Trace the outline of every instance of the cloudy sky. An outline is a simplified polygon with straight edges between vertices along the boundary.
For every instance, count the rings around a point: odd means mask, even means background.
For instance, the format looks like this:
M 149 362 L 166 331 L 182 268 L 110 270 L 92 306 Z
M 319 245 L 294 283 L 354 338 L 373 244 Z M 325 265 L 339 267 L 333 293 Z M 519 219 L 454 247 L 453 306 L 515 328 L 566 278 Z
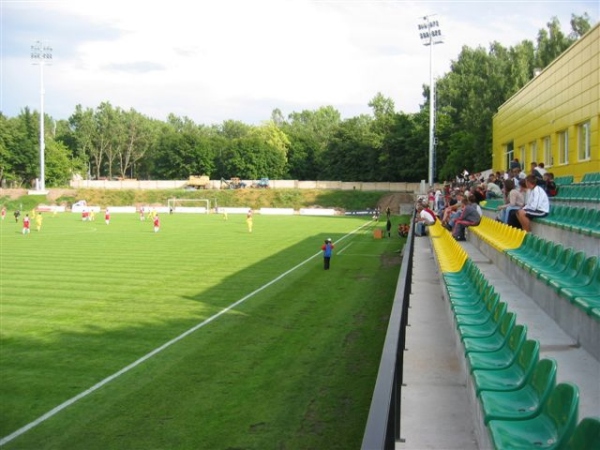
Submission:
M 279 108 L 285 116 L 292 112 L 332 105 L 346 118 L 371 111 L 367 103 L 379 92 L 394 100 L 397 111 L 416 112 L 422 102 L 422 84 L 429 84 L 429 47 L 422 46 L 417 27 L 423 16 L 436 14 L 446 41 L 433 47 L 434 75 L 440 76 L 446 73 L 464 45 L 474 48 L 497 41 L 508 47 L 526 39 L 535 41 L 538 32 L 554 16 L 559 18 L 564 32 L 570 32 L 570 14 L 589 14 L 593 24 L 600 18 L 600 1 L 531 1 L 486 1 L 268 0 L 36 0 L 0 0 L 0 112 L 12 118 L 24 108 L 40 109 L 40 66 L 31 64 L 30 47 L 39 40 L 53 47 L 53 64 L 43 66 L 45 112 L 56 119 L 67 119 L 74 111 L 75 105 L 94 108 L 105 101 L 124 109 L 132 108 L 145 115 L 162 120 L 170 113 L 188 117 L 198 124 L 215 124 L 231 119 L 256 124 L 269 119 L 273 109 Z

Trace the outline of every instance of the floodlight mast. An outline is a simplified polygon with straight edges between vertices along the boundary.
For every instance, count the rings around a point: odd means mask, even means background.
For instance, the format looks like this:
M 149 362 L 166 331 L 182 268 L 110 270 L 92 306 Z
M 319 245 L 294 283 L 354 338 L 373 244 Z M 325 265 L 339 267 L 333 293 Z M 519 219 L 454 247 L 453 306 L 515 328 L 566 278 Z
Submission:
M 430 104 L 429 119 L 429 158 L 428 181 L 429 186 L 433 187 L 435 152 L 435 135 L 434 131 L 435 125 L 435 86 L 433 76 L 433 45 L 443 43 L 442 33 L 437 19 L 433 21 L 432 17 L 436 15 L 434 14 L 421 17 L 422 22 L 418 26 L 421 41 L 425 46 L 429 46 L 430 68 L 430 96 L 429 100 Z
M 45 191 L 45 154 L 44 109 L 44 96 L 45 92 L 44 87 L 44 83 L 43 68 L 45 64 L 49 64 L 52 60 L 52 48 L 47 44 L 37 40 L 31 47 L 31 58 L 34 65 L 40 65 L 40 135 L 39 139 L 40 165 L 40 175 L 39 182 L 36 186 L 36 190 Z

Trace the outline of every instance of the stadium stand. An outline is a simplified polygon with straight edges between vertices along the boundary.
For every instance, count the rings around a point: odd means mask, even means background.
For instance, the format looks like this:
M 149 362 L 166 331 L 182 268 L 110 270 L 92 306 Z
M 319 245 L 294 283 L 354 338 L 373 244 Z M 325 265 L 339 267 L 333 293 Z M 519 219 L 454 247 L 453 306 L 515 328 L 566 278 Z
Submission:
M 540 340 L 527 337 L 528 323 L 517 323 L 520 315 L 512 312 L 502 297 L 466 253 L 461 245 L 457 248 L 448 232 L 440 226 L 430 232 L 434 257 L 440 269 L 443 291 L 454 321 L 459 351 L 464 357 L 464 365 L 467 375 L 467 390 L 475 407 L 476 423 L 480 423 L 477 434 L 479 448 L 513 449 L 519 448 L 592 448 L 592 442 L 598 438 L 593 432 L 597 427 L 597 418 L 592 416 L 584 418 L 577 427 L 580 409 L 580 390 L 578 384 L 567 380 L 557 384 L 557 373 L 562 365 L 553 358 L 540 358 L 543 345 Z M 529 233 L 525 233 L 485 217 L 479 227 L 471 227 L 468 239 L 488 253 L 499 255 L 505 260 L 504 270 L 510 275 L 509 267 L 517 268 L 524 284 L 541 279 L 549 289 L 562 296 L 558 301 L 586 311 L 586 316 L 590 318 L 592 328 L 600 324 L 598 317 L 588 313 L 591 305 L 581 308 L 572 302 L 580 293 L 592 299 L 600 299 L 600 269 L 597 256 L 588 256 L 582 251 L 576 251 Z M 585 396 L 592 406 L 584 412 L 596 415 L 600 410 L 600 393 L 598 387 L 591 389 L 587 386 Z M 585 344 L 590 352 L 594 354 L 594 370 L 599 370 L 600 338 L 595 337 Z M 573 328 L 567 331 L 580 338 Z M 584 382 L 598 384 L 591 379 Z M 455 261 L 463 261 L 462 266 Z
M 545 218 L 532 220 L 532 232 L 527 233 L 496 221 L 494 200 L 482 205 L 485 214 L 479 226 L 469 228 L 466 242 L 458 242 L 438 223 L 428 228 L 429 239 L 415 239 L 413 270 L 422 275 L 413 277 L 409 306 L 409 327 L 406 332 L 400 422 L 394 446 L 362 448 L 504 449 L 537 448 L 600 450 L 600 224 L 599 174 L 585 175 L 576 185 L 570 176 L 564 180 L 567 190 L 562 199 L 552 199 L 551 214 Z M 438 276 L 437 283 L 431 279 L 430 257 Z M 437 299 L 436 288 L 441 294 L 441 303 Z M 442 318 L 440 308 L 444 310 L 446 322 Z M 454 359 L 447 354 L 454 350 Z M 456 411 L 449 412 L 449 403 Z

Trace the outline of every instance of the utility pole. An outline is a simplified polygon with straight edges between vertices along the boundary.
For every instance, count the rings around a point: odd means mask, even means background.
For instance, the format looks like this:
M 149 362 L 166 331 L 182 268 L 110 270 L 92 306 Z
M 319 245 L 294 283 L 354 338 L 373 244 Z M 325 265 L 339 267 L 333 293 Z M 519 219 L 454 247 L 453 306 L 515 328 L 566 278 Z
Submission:
M 443 38 L 438 19 L 431 18 L 436 15 L 434 14 L 422 17 L 418 27 L 421 41 L 424 46 L 429 46 L 430 66 L 430 71 L 429 126 L 429 158 L 428 181 L 429 187 L 433 187 L 435 152 L 435 85 L 433 75 L 433 45 L 443 43 Z
M 39 141 L 40 163 L 40 173 L 39 182 L 36 186 L 36 190 L 45 191 L 45 148 L 44 115 L 44 96 L 45 92 L 44 87 L 44 73 L 43 69 L 45 64 L 49 64 L 52 60 L 52 48 L 47 44 L 43 43 L 40 41 L 36 41 L 31 47 L 31 58 L 34 65 L 40 65 L 40 134 Z

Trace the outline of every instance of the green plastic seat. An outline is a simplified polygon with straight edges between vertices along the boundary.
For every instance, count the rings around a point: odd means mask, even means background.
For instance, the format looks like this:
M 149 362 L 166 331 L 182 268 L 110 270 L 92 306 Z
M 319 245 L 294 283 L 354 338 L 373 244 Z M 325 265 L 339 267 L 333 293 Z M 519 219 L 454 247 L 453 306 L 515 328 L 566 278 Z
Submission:
M 494 334 L 499 327 L 502 320 L 503 316 L 507 314 L 507 304 L 504 302 L 499 302 L 494 309 L 493 313 L 488 317 L 486 321 L 482 323 L 472 324 L 458 325 L 458 331 L 462 339 L 469 337 L 487 337 Z
M 588 212 L 583 222 L 580 226 L 578 230 L 581 234 L 588 235 L 586 236 L 600 237 L 600 209 L 588 209 Z
M 547 267 L 536 267 L 535 271 L 538 278 L 547 283 L 547 280 L 552 278 L 555 273 L 559 273 L 565 270 L 569 264 L 575 253 L 575 250 L 570 247 L 568 248 L 563 248 L 562 252 L 558 256 L 557 260 L 553 264 Z
M 555 179 L 555 183 L 558 185 L 569 185 L 573 183 L 574 177 L 575 176 L 569 175 L 563 175 L 565 176 L 556 177 Z
M 579 266 L 576 263 L 572 268 L 559 275 L 554 279 L 549 281 L 548 285 L 553 287 L 560 293 L 565 288 L 572 287 L 570 288 L 585 286 L 591 283 L 598 268 L 598 256 L 591 256 L 584 259 Z
M 507 367 L 512 364 L 525 341 L 527 336 L 527 327 L 524 325 L 515 325 L 504 344 L 497 350 L 489 352 L 471 352 L 467 353 L 466 357 L 468 361 L 471 373 L 474 370 L 495 370 Z
M 520 258 L 516 261 L 517 265 L 531 272 L 531 268 L 539 265 L 540 261 L 546 259 L 554 243 L 546 240 L 542 240 L 542 242 L 536 254 L 524 256 Z
M 461 307 L 460 309 L 465 312 L 460 315 L 455 308 L 455 318 L 457 325 L 479 325 L 490 320 L 499 302 L 500 298 L 499 293 L 494 293 L 493 295 L 479 303 L 471 309 L 469 308 Z M 473 311 L 478 308 L 480 312 Z
M 581 183 L 594 183 L 599 181 L 598 177 L 600 176 L 600 172 L 591 172 L 584 174 L 584 175 L 581 180 Z
M 521 348 L 513 364 L 505 368 L 496 370 L 473 370 L 472 376 L 477 395 L 484 390 L 497 391 L 511 391 L 519 389 L 527 383 L 532 375 L 533 369 L 537 363 L 539 358 L 539 342 L 536 340 L 527 340 Z
M 570 231 L 585 234 L 585 229 L 586 231 L 588 225 L 595 216 L 595 210 L 588 208 L 580 208 L 582 212 L 580 216 L 575 220 L 575 217 L 566 229 Z
M 597 256 L 591 256 L 584 261 L 582 269 L 576 278 L 564 280 L 559 283 L 549 283 L 552 285 L 559 288 L 559 294 L 570 299 L 571 301 L 578 296 L 591 296 L 596 295 L 600 297 L 600 285 L 598 281 L 598 272 L 600 268 Z
M 450 304 L 454 306 L 455 305 L 472 305 L 480 301 L 481 301 L 482 297 L 489 293 L 489 291 L 495 288 L 489 284 L 487 280 L 483 280 L 483 282 L 470 289 L 463 289 L 462 291 L 456 292 L 450 297 Z
M 596 185 L 590 185 L 586 190 L 581 201 L 586 202 L 594 203 L 599 201 L 600 199 L 600 186 Z
M 530 233 L 527 233 L 524 238 L 521 244 L 518 248 L 507 250 L 505 252 L 508 258 L 512 260 L 513 260 L 514 256 L 513 255 L 521 253 L 526 251 L 527 248 L 531 245 L 532 245 L 533 241 L 536 237 L 536 236 Z
M 586 208 L 578 207 L 573 208 L 569 216 L 565 218 L 565 222 L 561 223 L 560 228 L 570 231 L 574 231 L 575 228 L 577 228 L 578 224 L 582 222 L 584 215 L 586 211 Z
M 547 400 L 555 386 L 556 382 L 557 365 L 555 361 L 551 359 L 542 359 L 535 365 L 530 380 L 520 389 L 513 391 L 504 392 L 490 391 L 481 391 L 480 398 L 485 424 L 487 425 L 490 420 L 522 420 L 531 418 L 540 413 L 543 406 Z
M 585 252 L 580 251 L 575 254 L 569 264 L 564 271 L 556 274 L 550 279 L 546 280 L 546 283 L 558 291 L 562 287 L 566 287 L 579 284 L 580 277 L 583 277 L 583 270 L 586 265 L 586 260 L 591 259 L 590 264 L 597 264 L 597 257 L 586 258 Z
M 491 420 L 488 425 L 492 442 L 496 449 L 526 450 L 537 449 L 563 449 L 575 430 L 578 417 L 579 395 L 578 389 L 575 385 L 568 383 L 560 383 L 553 389 L 540 414 L 534 418 L 516 421 L 502 420 Z
M 446 285 L 458 285 L 470 282 L 475 276 L 480 271 L 476 264 L 475 265 L 469 257 L 465 262 L 461 269 L 457 272 L 443 272 L 442 274 L 444 281 Z
M 455 304 L 451 304 L 455 316 L 462 315 L 471 315 L 480 314 L 483 310 L 487 309 L 487 306 L 490 301 L 495 301 L 495 298 L 499 298 L 495 292 L 493 286 L 489 286 L 480 297 L 478 301 L 473 303 L 469 302 L 459 302 Z
M 546 269 L 553 266 L 560 257 L 561 253 L 565 250 L 562 244 L 551 243 L 548 251 L 545 257 L 539 261 L 527 267 L 529 273 L 536 277 L 542 272 Z
M 580 421 L 566 445 L 565 450 L 600 450 L 600 417 L 586 417 Z
M 480 272 L 475 274 L 472 279 L 460 284 L 457 283 L 455 284 L 446 285 L 446 289 L 450 297 L 457 296 L 466 296 L 471 294 L 475 290 L 482 284 L 488 283 L 483 274 Z
M 486 337 L 467 337 L 462 339 L 466 355 L 471 352 L 488 352 L 495 351 L 501 348 L 509 337 L 515 325 L 516 319 L 516 315 L 512 312 L 508 312 L 503 318 L 499 328 L 498 328 L 494 334 Z
M 556 218 L 559 217 L 561 212 L 564 207 L 563 205 L 552 205 L 552 208 L 550 209 L 549 214 L 545 217 L 543 217 L 536 219 L 538 222 L 551 225 L 556 226 Z
M 573 303 L 582 309 L 587 312 L 587 314 L 592 316 L 596 318 L 596 320 L 600 320 L 600 298 L 597 296 L 593 297 L 576 297 Z
M 509 257 L 513 261 L 518 264 L 522 259 L 535 256 L 538 252 L 542 244 L 542 239 L 535 235 L 531 235 L 531 233 L 528 233 L 525 238 L 521 247 L 506 252 Z M 531 237 L 527 240 L 527 236 Z

